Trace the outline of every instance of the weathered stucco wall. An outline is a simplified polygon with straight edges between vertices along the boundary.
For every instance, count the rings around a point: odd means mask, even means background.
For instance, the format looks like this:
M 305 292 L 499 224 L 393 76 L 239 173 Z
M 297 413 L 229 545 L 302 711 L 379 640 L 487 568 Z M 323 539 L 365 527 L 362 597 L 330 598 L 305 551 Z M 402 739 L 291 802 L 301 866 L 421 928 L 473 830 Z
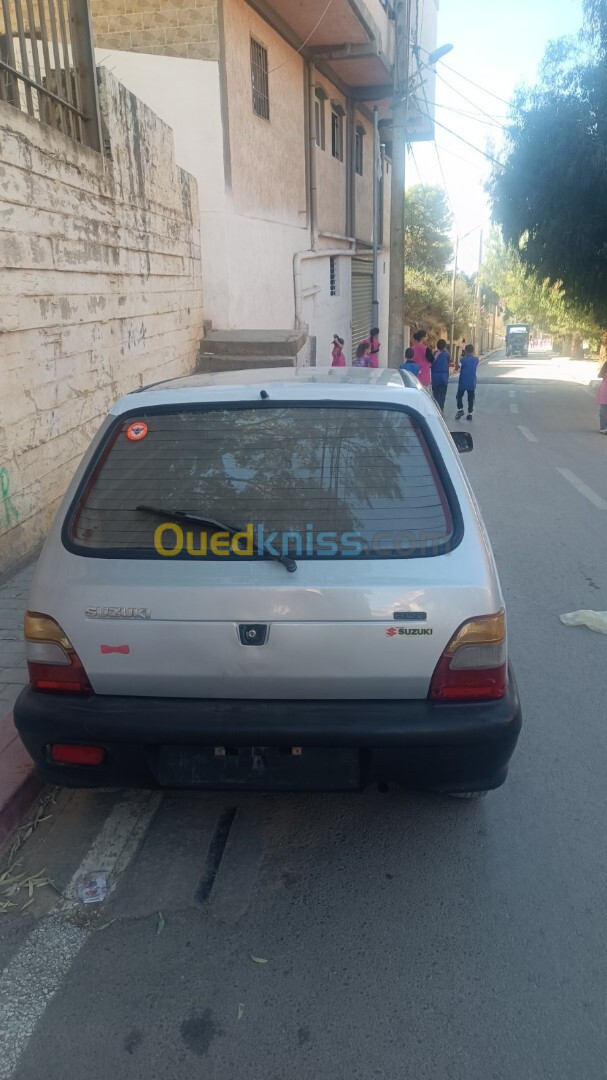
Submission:
M 363 143 L 363 175 L 355 174 L 355 234 L 357 239 L 368 244 L 372 244 L 373 232 L 373 142 L 374 138 L 373 125 L 362 115 L 356 114 L 356 126 L 364 130 Z
M 305 230 L 307 221 L 306 194 L 304 98 L 304 61 L 254 10 L 241 0 L 224 0 L 225 58 L 229 120 L 232 201 L 234 213 Z M 269 120 L 257 116 L 253 111 L 251 71 L 251 36 L 268 50 Z
M 347 99 L 323 76 L 317 72 L 315 76 L 315 85 L 322 88 L 327 96 L 324 106 L 325 126 L 325 149 L 315 148 L 318 209 L 318 227 L 321 232 L 333 233 L 343 237 L 346 232 L 347 136 L 347 123 L 345 115 L 343 119 L 343 161 L 332 157 L 332 114 L 331 101 L 337 102 L 345 112 Z
M 193 370 L 203 328 L 198 205 L 195 181 L 175 165 L 172 131 L 106 71 L 100 71 L 100 90 L 105 142 L 112 157 L 102 157 L 0 101 L 0 573 L 28 554 L 44 536 L 75 467 L 112 401 L 136 386 Z
M 187 59 L 123 51 L 96 49 L 96 59 L 173 129 L 176 163 L 196 178 L 198 187 L 201 233 L 201 256 L 205 317 L 216 328 L 230 327 L 229 281 L 223 133 L 221 112 L 219 66 L 217 62 Z
M 91 9 L 96 47 L 101 48 L 118 49 L 192 59 L 217 60 L 219 56 L 218 0 L 91 0 Z

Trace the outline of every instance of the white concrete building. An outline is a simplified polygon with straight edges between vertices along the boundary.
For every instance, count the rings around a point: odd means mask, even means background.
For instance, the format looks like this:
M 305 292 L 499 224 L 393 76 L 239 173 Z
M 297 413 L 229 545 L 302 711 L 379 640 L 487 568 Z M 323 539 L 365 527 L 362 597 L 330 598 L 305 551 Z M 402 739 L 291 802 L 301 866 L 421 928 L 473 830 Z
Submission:
M 177 163 L 197 178 L 200 203 L 203 297 L 207 334 L 206 351 L 214 352 L 218 331 L 242 331 L 240 349 L 247 356 L 264 341 L 264 331 L 299 331 L 288 347 L 301 350 L 300 361 L 329 362 L 334 332 L 345 338 L 347 359 L 358 341 L 368 335 L 372 317 L 373 173 L 377 168 L 378 322 L 387 351 L 389 203 L 390 173 L 389 146 L 380 149 L 373 122 L 389 118 L 394 47 L 393 0 L 264 0 L 96 0 L 91 0 L 97 59 L 173 128 Z M 412 25 L 423 48 L 435 48 L 437 0 L 412 0 Z

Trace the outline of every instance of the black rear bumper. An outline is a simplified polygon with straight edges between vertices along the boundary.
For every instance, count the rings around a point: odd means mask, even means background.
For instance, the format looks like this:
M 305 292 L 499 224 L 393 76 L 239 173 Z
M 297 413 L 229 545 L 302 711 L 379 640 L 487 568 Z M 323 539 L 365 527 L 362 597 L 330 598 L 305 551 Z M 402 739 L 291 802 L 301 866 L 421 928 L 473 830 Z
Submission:
M 261 701 L 217 699 L 207 700 L 46 694 L 23 690 L 14 708 L 15 725 L 43 781 L 64 786 L 184 787 L 206 789 L 321 790 L 362 787 L 371 782 L 397 782 L 409 786 L 452 792 L 492 789 L 502 784 L 521 729 L 521 708 L 515 681 L 511 672 L 508 694 L 500 701 L 465 704 L 440 704 L 424 701 L 356 700 Z M 105 762 L 97 767 L 57 765 L 49 760 L 50 743 L 82 743 L 105 747 Z

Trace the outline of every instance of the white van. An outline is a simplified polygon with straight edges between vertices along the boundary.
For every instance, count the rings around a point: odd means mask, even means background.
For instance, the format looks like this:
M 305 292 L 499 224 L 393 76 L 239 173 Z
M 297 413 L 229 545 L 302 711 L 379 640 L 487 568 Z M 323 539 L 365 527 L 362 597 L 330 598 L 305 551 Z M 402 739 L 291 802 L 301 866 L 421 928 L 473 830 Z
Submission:
M 306 368 L 188 376 L 131 393 L 115 405 L 80 466 L 45 545 L 32 584 L 25 624 L 30 682 L 15 706 L 15 724 L 44 781 L 67 786 L 143 786 L 295 790 L 359 788 L 370 782 L 398 783 L 460 795 L 484 792 L 503 784 L 521 725 L 520 703 L 508 659 L 504 604 L 488 538 L 453 441 L 431 397 L 411 378 L 393 370 Z M 459 434 L 466 450 L 471 436 Z

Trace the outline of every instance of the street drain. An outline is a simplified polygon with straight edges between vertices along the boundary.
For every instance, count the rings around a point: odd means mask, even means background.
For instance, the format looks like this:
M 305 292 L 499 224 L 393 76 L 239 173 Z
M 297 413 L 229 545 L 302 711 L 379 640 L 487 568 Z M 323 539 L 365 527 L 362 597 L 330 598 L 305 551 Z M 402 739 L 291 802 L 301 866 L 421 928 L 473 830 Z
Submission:
M 237 811 L 237 807 L 228 807 L 221 813 L 207 853 L 204 873 L 196 893 L 196 900 L 201 903 L 205 903 L 209 898 L 215 882 L 228 839 Z

